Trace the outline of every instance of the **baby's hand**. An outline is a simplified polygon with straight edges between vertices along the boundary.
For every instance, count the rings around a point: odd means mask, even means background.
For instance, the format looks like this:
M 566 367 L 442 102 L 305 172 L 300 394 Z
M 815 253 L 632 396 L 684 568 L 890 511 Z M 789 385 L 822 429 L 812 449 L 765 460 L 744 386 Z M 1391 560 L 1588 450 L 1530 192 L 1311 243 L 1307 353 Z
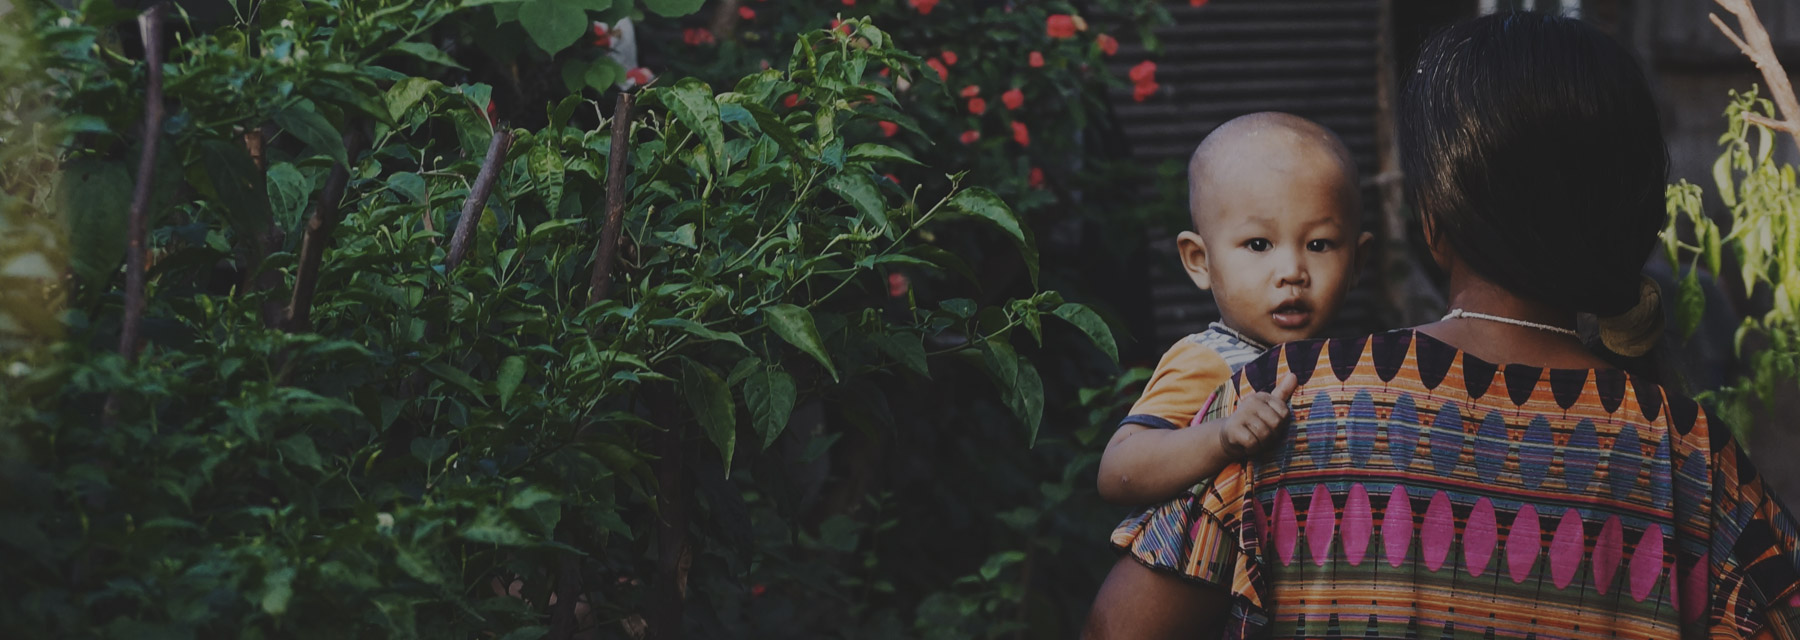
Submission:
M 1235 412 L 1225 420 L 1218 432 L 1221 448 L 1232 460 L 1242 460 L 1258 452 L 1276 440 L 1279 431 L 1291 415 L 1288 403 L 1298 384 L 1297 378 L 1291 374 L 1282 374 L 1272 392 L 1257 392 L 1243 397 L 1239 400 Z

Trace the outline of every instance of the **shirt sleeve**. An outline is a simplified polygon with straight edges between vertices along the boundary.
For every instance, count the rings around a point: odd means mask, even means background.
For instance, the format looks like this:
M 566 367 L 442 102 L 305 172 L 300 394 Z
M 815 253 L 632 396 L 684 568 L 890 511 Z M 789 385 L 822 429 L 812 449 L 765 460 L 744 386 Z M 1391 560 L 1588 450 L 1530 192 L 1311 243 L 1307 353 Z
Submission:
M 1725 426 L 1714 422 L 1710 435 L 1711 517 L 1708 561 L 1710 610 L 1707 616 L 1707 635 L 1714 638 L 1754 637 L 1763 634 L 1781 640 L 1800 639 L 1800 538 L 1791 515 L 1770 492 L 1745 453 L 1729 436 Z
M 1140 397 L 1121 424 L 1136 424 L 1153 428 L 1175 429 L 1189 426 L 1195 416 L 1203 410 L 1215 391 L 1231 377 L 1230 367 L 1218 353 L 1210 348 L 1184 339 L 1172 347 L 1161 359 Z

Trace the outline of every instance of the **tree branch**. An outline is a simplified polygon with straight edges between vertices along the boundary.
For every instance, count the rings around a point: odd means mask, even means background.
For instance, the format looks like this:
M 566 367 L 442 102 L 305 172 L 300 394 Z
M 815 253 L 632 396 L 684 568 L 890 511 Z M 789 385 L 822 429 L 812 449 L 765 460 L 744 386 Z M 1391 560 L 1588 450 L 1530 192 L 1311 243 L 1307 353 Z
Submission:
M 146 304 L 147 234 L 149 207 L 155 173 L 155 158 L 165 112 L 163 101 L 163 21 L 167 3 L 157 3 L 139 16 L 139 23 L 144 45 L 147 78 L 142 145 L 133 196 L 128 215 L 127 265 L 124 314 L 118 351 L 128 361 L 134 361 L 141 348 L 139 333 Z
M 451 240 L 445 264 L 446 272 L 453 269 L 463 261 L 473 240 L 478 222 L 490 196 L 507 152 L 514 138 L 510 129 L 503 126 L 497 126 L 470 194 L 463 207 Z
M 349 168 L 342 164 L 334 164 L 313 214 L 308 220 L 302 239 L 300 259 L 290 302 L 281 323 L 283 328 L 290 333 L 311 330 L 310 313 L 321 265 L 323 252 L 332 232 L 341 219 L 340 202 L 347 187 Z M 354 159 L 360 151 L 361 140 L 354 127 L 350 127 L 351 132 L 342 137 L 349 157 Z
M 1713 0 L 1737 18 L 1742 37 L 1735 33 L 1715 14 L 1709 14 L 1709 20 L 1760 69 L 1769 90 L 1769 96 L 1776 105 L 1782 120 L 1777 121 L 1752 114 L 1747 118 L 1750 122 L 1788 133 L 1800 149 L 1800 101 L 1787 74 L 1775 53 L 1771 39 L 1749 0 Z
M 616 260 L 626 198 L 626 178 L 630 143 L 632 94 L 620 91 L 613 117 L 607 179 L 607 207 L 601 237 L 595 248 L 588 303 L 592 304 L 607 298 L 610 291 L 611 271 Z

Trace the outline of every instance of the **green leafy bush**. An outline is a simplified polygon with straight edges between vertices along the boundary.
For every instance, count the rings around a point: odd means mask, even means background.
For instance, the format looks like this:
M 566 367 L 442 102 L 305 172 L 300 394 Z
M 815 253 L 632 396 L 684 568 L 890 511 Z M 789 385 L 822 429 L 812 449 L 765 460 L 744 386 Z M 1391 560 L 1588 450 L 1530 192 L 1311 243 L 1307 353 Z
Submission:
M 876 74 L 921 63 L 866 20 L 797 36 L 788 69 L 748 73 L 723 92 L 690 78 L 643 91 L 622 159 L 600 117 L 572 124 L 600 107 L 575 94 L 547 107 L 543 129 L 511 130 L 491 118 L 488 86 L 464 82 L 427 37 L 516 5 L 527 32 L 536 0 L 516 3 L 286 0 L 182 37 L 164 66 L 170 111 L 156 162 L 144 352 L 134 360 L 114 352 L 122 320 L 122 221 L 133 183 L 144 65 L 122 53 L 129 14 L 38 5 L 12 13 L 0 50 L 6 93 L 24 97 L 5 118 L 0 253 L 6 367 L 0 368 L 0 543 L 13 559 L 0 574 L 21 596 L 0 604 L 0 627 L 40 637 L 538 637 L 576 625 L 603 636 L 637 636 L 673 592 L 686 601 L 685 626 L 697 635 L 958 637 L 1070 626 L 1069 592 L 1029 595 L 1035 577 L 1091 570 L 1062 540 L 1104 530 L 1111 513 L 1065 510 L 1093 466 L 1096 431 L 1037 433 L 1047 405 L 1107 411 L 1122 387 L 1061 399 L 1028 355 L 1078 337 L 1116 354 L 1111 331 L 1091 309 L 1033 289 L 1011 300 L 931 299 L 888 277 L 897 269 L 968 278 L 967 258 L 926 239 L 946 223 L 991 228 L 1034 270 L 1036 240 L 1004 199 L 953 174 L 929 201 L 880 177 L 921 161 L 872 135 L 874 122 L 904 108 Z M 590 301 L 591 269 L 609 196 L 622 203 L 622 257 L 607 298 Z M 461 214 L 485 169 L 496 175 L 491 196 Z M 629 170 L 624 194 L 606 192 L 610 162 Z M 310 242 L 325 246 L 314 273 L 304 266 Z M 530 33 L 537 46 L 552 51 L 562 36 Z M 451 257 L 459 226 L 472 248 Z M 309 307 L 294 290 L 317 291 Z

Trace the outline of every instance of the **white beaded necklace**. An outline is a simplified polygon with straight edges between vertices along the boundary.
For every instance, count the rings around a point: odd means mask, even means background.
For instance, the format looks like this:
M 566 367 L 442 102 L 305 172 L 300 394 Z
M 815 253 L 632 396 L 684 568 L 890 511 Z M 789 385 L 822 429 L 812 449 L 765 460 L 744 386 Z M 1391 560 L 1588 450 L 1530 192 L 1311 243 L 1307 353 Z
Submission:
M 1485 320 L 1545 331 L 1575 337 L 1580 336 L 1577 332 L 1571 329 L 1517 319 L 1475 312 L 1468 312 L 1460 308 L 1454 308 L 1440 320 L 1445 321 L 1460 318 L 1465 318 Z

